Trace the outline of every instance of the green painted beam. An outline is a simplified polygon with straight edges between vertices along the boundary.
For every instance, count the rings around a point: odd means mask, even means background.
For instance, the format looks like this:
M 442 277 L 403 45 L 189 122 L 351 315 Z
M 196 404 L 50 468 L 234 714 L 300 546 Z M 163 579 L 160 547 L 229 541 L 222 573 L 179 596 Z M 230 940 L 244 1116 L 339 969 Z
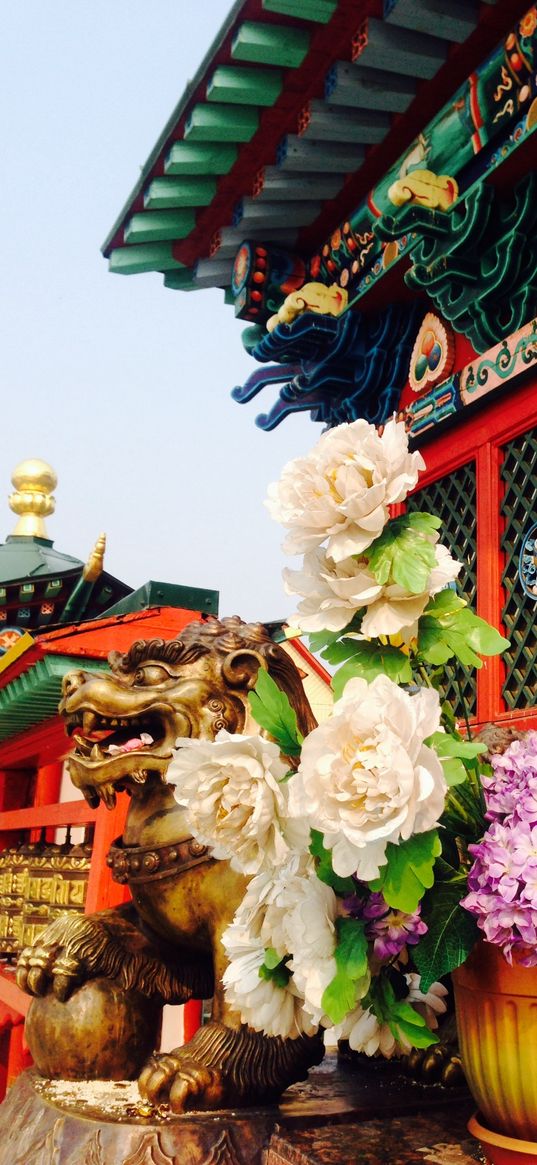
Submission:
M 337 8 L 337 0 L 263 0 L 263 10 L 319 23 L 328 23 Z
M 186 265 L 174 259 L 171 243 L 156 243 L 137 246 L 129 246 L 117 248 L 111 252 L 109 260 L 109 270 L 113 273 L 128 275 L 157 271 L 167 271 L 171 269 L 181 270 Z
M 293 68 L 300 66 L 308 52 L 310 39 L 308 31 L 288 26 L 274 25 L 246 21 L 239 28 L 233 40 L 231 55 L 233 59 L 268 65 Z
M 273 105 L 281 92 L 283 82 L 281 70 L 256 68 L 245 68 L 230 66 L 220 66 L 213 73 L 207 85 L 207 100 L 214 102 L 227 102 L 240 105 L 269 107 Z
M 12 681 L 0 692 L 0 740 L 5 740 L 31 726 L 56 716 L 61 695 L 61 683 L 64 675 L 78 666 L 88 671 L 99 671 L 107 666 L 106 661 L 99 661 L 75 658 L 71 656 L 47 656 L 42 660 L 37 661 L 35 665 Z
M 161 177 L 153 180 L 144 195 L 144 205 L 147 210 L 154 210 L 206 206 L 212 202 L 217 190 L 217 182 L 215 178 L 189 178 L 175 179 L 171 177 Z
M 186 238 L 196 226 L 196 215 L 194 209 L 185 209 L 177 211 L 149 211 L 135 214 L 129 221 L 125 229 L 124 239 L 127 244 L 134 243 L 146 243 L 176 240 Z
M 185 291 L 196 290 L 198 285 L 193 282 L 193 270 L 189 268 L 184 268 L 183 270 L 169 271 L 164 274 L 164 286 L 169 289 Z
M 185 130 L 185 138 L 195 141 L 248 142 L 259 127 L 259 116 L 257 110 L 250 107 L 243 107 L 231 104 L 200 104 L 195 105 L 186 123 Z
M 195 144 L 184 141 L 179 141 L 173 144 L 165 160 L 164 167 L 166 175 L 194 176 L 199 175 L 222 175 L 228 173 L 236 161 L 239 152 L 235 145 L 214 143 L 208 144 Z

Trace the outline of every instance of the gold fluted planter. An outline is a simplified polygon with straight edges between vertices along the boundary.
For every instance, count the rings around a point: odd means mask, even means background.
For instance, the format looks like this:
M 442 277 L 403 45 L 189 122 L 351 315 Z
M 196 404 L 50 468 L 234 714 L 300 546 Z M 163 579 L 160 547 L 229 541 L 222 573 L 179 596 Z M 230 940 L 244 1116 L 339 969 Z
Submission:
M 475 947 L 465 964 L 453 973 L 460 1049 L 468 1084 L 486 1125 L 495 1132 L 529 1141 L 537 1141 L 537 968 L 526 968 L 517 964 L 515 955 L 512 967 L 508 964 L 498 947 L 483 941 Z

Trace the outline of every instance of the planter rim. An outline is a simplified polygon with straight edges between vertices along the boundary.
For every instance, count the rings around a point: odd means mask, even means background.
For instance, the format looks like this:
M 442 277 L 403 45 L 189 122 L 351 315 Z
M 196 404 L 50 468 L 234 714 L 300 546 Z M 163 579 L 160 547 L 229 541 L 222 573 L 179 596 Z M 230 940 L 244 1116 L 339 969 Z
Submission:
M 470 1133 L 485 1145 L 490 1145 L 529 1156 L 535 1160 L 537 1156 L 537 1142 L 529 1141 L 507 1136 L 493 1131 L 481 1123 L 482 1119 L 481 1115 L 478 1111 L 470 1119 L 467 1126 Z
M 480 939 L 464 963 L 452 972 L 456 984 L 461 987 L 468 987 L 474 990 L 496 991 L 523 996 L 537 996 L 537 966 L 531 967 L 522 966 L 519 961 L 521 954 L 514 953 L 512 965 L 507 961 L 500 947 Z M 484 977 L 488 985 L 484 989 Z

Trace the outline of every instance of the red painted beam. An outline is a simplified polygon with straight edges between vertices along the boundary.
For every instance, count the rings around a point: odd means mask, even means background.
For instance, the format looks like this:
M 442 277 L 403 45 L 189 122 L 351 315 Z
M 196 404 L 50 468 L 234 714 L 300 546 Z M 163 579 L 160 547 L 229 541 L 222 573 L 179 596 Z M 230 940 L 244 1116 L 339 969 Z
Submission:
M 6 812 L 0 812 L 0 830 L 9 830 L 55 826 L 77 825 L 96 822 L 96 810 L 91 809 L 83 799 L 69 802 L 10 810 Z

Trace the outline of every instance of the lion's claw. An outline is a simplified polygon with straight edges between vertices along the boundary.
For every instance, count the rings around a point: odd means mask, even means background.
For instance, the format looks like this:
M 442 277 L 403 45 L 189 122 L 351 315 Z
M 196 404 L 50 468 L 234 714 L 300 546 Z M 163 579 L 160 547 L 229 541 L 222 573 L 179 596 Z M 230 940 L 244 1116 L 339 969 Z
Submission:
M 206 1110 L 221 1107 L 224 1101 L 225 1091 L 222 1073 L 217 1069 L 211 1068 L 190 1056 L 170 1053 L 151 1057 L 141 1074 L 138 1082 L 141 1095 L 154 1104 L 168 1101 L 173 1112 L 180 1113 L 194 1109 Z
M 86 962 L 83 955 L 76 952 L 82 943 L 87 950 L 93 940 L 103 933 L 91 917 L 65 914 L 58 917 L 42 932 L 34 946 L 24 948 L 18 958 L 16 981 L 21 990 L 35 996 L 44 996 L 51 990 L 59 1000 L 65 1001 L 77 985 L 87 973 Z

